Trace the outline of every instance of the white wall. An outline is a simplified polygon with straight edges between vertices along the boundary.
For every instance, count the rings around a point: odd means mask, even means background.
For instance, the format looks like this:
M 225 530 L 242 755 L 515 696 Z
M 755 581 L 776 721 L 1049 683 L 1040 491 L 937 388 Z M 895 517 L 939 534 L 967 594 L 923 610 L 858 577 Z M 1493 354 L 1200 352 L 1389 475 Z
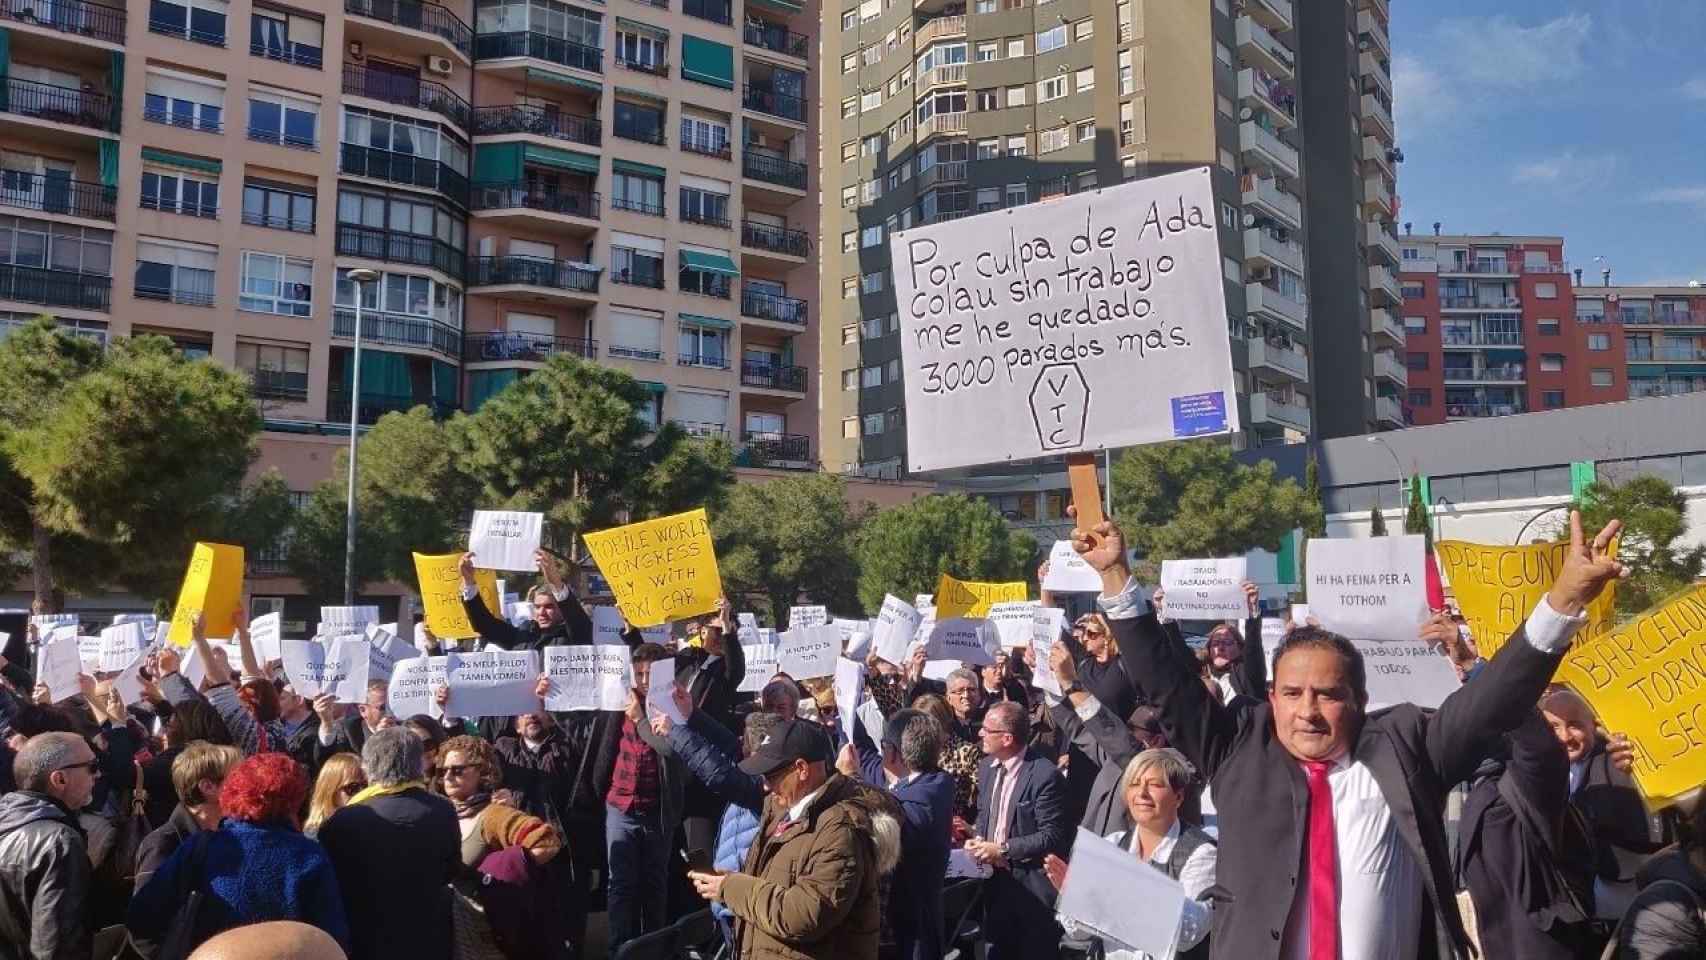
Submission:
M 1451 539 L 1488 544 L 1513 544 L 1525 523 L 1542 511 L 1568 504 L 1569 497 L 1538 497 L 1459 504 L 1440 504 L 1435 508 L 1436 539 Z M 1678 545 L 1693 546 L 1706 543 L 1706 486 L 1678 487 L 1688 501 L 1688 529 Z M 1330 514 L 1326 517 L 1328 537 L 1365 537 L 1369 535 L 1371 513 L 1361 512 Z M 1523 543 L 1549 537 L 1557 525 L 1567 521 L 1564 510 L 1555 510 L 1531 524 L 1523 535 Z M 1403 510 L 1383 511 L 1388 532 L 1402 532 L 1405 515 Z

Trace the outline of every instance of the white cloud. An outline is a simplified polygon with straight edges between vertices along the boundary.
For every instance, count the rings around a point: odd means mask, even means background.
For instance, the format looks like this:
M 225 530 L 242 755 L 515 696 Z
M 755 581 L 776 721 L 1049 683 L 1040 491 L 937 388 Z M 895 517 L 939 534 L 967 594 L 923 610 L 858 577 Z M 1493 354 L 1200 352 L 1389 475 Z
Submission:
M 1532 26 L 1523 26 L 1506 16 L 1445 20 L 1436 29 L 1436 40 L 1443 46 L 1455 67 L 1450 74 L 1475 86 L 1517 90 L 1530 90 L 1571 79 L 1584 68 L 1583 52 L 1593 32 L 1593 18 L 1586 13 L 1569 14 Z
M 1693 207 L 1702 213 L 1706 213 L 1706 185 L 1691 185 L 1654 190 L 1641 197 L 1645 202 L 1664 205 Z
M 1706 101 L 1706 74 L 1692 79 L 1684 83 L 1681 88 L 1682 95 L 1688 99 Z
M 1420 58 L 1407 55 L 1396 55 L 1392 62 L 1394 122 L 1401 136 L 1416 139 L 1459 113 L 1460 105 L 1453 89 L 1439 73 L 1432 69 Z
M 1598 184 L 1610 178 L 1620 164 L 1616 155 L 1608 153 L 1582 154 L 1572 148 L 1555 155 L 1520 163 L 1513 169 L 1512 178 L 1513 183 L 1548 187 L 1561 190 L 1578 190 Z

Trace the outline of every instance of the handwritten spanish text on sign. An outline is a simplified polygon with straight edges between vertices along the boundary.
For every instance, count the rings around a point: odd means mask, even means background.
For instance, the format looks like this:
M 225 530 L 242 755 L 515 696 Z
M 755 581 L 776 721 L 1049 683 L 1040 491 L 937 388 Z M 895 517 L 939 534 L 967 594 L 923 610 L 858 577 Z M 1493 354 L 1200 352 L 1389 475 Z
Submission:
M 1242 557 L 1217 559 L 1166 560 L 1162 564 L 1161 585 L 1165 595 L 1166 617 L 1175 620 L 1241 620 L 1249 616 L 1249 605 L 1241 584 L 1246 578 L 1246 559 Z
M 834 626 L 822 625 L 789 630 L 781 635 L 779 643 L 779 660 L 777 671 L 786 673 L 797 681 L 833 676 L 841 648 L 839 631 Z
M 929 661 L 957 661 L 965 665 L 978 666 L 993 664 L 1000 647 L 1000 636 L 994 624 L 985 619 L 954 618 L 937 622 L 927 644 L 927 657 Z
M 357 605 L 355 606 L 321 606 L 320 613 L 319 635 L 329 638 L 347 634 L 363 633 L 369 625 L 380 623 L 380 611 L 377 605 Z
M 940 578 L 935 597 L 936 616 L 940 620 L 968 617 L 975 618 L 987 617 L 992 604 L 996 603 L 1027 600 L 1028 588 L 1024 582 L 990 583 L 962 581 L 944 573 Z
M 426 626 L 438 637 L 446 639 L 462 639 L 475 637 L 479 634 L 468 619 L 462 598 L 462 584 L 459 571 L 460 554 L 425 555 L 413 553 L 423 607 Z M 475 571 L 476 583 L 480 598 L 490 613 L 497 615 L 502 610 L 496 590 L 495 571 L 480 568 Z
M 256 656 L 263 667 L 270 662 L 281 658 L 280 642 L 282 629 L 282 613 L 276 612 L 253 618 L 249 626 L 250 641 Z
M 449 653 L 446 662 L 446 682 L 450 692 L 445 708 L 448 715 L 466 718 L 493 716 L 509 717 L 538 711 L 540 702 L 534 691 L 540 671 L 535 650 L 512 651 L 491 650 L 477 653 Z
M 585 541 L 602 575 L 610 583 L 618 605 L 630 623 L 644 628 L 712 612 L 723 593 L 705 510 L 700 509 L 585 535 Z
M 820 626 L 830 622 L 826 606 L 796 606 L 790 608 L 789 629 Z
M 446 685 L 446 656 L 419 656 L 394 664 L 389 686 L 389 706 L 394 715 L 406 718 L 420 713 L 441 719 L 444 715 L 435 698 L 436 688 Z
M 534 554 L 540 547 L 543 515 L 535 512 L 474 510 L 468 547 L 481 567 L 497 570 L 529 572 L 538 569 Z
M 777 643 L 755 640 L 750 643 L 742 639 L 742 650 L 745 660 L 745 673 L 737 689 L 740 693 L 760 693 L 764 687 L 778 671 L 779 656 Z
M 545 671 L 550 680 L 550 689 L 544 700 L 545 708 L 552 711 L 623 710 L 631 688 L 631 656 L 628 648 L 619 644 L 570 645 L 544 647 Z
M 112 626 L 102 630 L 98 669 L 103 672 L 118 672 L 124 670 L 142 654 L 150 639 L 143 623 L 138 620 Z
M 180 647 L 190 646 L 192 623 L 197 613 L 203 614 L 205 627 L 210 636 L 229 636 L 242 609 L 241 593 L 244 570 L 244 551 L 241 546 L 197 542 L 183 581 L 168 636 L 169 642 Z
M 1306 547 L 1310 610 L 1324 628 L 1347 636 L 1364 655 L 1370 707 L 1409 702 L 1425 707 L 1436 707 L 1461 684 L 1448 659 L 1419 639 L 1419 627 L 1429 617 L 1425 583 L 1425 538 L 1419 534 L 1358 539 L 1310 539 Z
M 298 695 L 311 699 L 323 694 L 332 694 L 339 703 L 362 703 L 365 699 L 369 653 L 369 645 L 357 635 L 330 639 L 325 643 L 285 639 L 280 642 L 284 669 L 292 688 Z
M 889 244 L 901 324 L 908 448 L 914 470 L 936 470 L 1230 432 L 1238 429 L 1211 172 L 1202 167 L 1039 204 L 894 233 Z
M 873 650 L 879 658 L 897 666 L 905 665 L 908 651 L 919 628 L 921 617 L 917 609 L 892 595 L 886 595 L 874 625 Z
M 1065 622 L 1065 611 L 1058 608 L 1039 608 L 1034 613 L 1030 645 L 1036 667 L 1032 674 L 1034 687 L 1057 698 L 1065 696 L 1057 676 L 1050 665 L 1053 646 L 1061 638 Z
M 1102 586 L 1100 575 L 1076 552 L 1070 540 L 1059 540 L 1054 543 L 1048 562 L 1049 568 L 1041 588 L 1051 591 L 1066 592 L 1101 592 Z
M 1005 649 L 1023 648 L 1029 644 L 1035 615 L 1041 604 L 1035 601 L 1009 601 L 992 605 L 987 619 L 999 635 L 1001 647 Z
M 1443 574 L 1448 581 L 1480 654 L 1490 659 L 1525 620 L 1554 583 L 1563 566 L 1568 542 L 1546 543 L 1521 546 L 1482 545 L 1460 541 L 1441 541 L 1435 545 Z M 1587 610 L 1588 622 L 1577 634 L 1575 643 L 1604 636 L 1612 630 L 1616 583 L 1612 582 Z M 1615 557 L 1619 545 L 1615 540 L 1609 549 Z

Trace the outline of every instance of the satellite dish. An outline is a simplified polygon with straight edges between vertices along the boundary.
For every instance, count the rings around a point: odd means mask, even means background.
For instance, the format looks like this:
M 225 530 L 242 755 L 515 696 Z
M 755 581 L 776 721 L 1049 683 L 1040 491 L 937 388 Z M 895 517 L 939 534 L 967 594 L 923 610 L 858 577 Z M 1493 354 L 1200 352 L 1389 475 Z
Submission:
M 1253 109 L 1248 106 L 1243 106 L 1240 110 L 1240 121 L 1247 121 L 1253 119 Z
M 1248 229 L 1254 227 L 1257 219 L 1253 213 L 1245 212 L 1242 217 L 1243 228 Z

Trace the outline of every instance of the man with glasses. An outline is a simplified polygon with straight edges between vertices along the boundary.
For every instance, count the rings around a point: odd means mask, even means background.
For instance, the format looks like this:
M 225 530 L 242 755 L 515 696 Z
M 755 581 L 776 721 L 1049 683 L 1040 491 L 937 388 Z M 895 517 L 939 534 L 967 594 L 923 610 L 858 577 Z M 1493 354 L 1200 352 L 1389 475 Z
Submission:
M 0 958 L 62 958 L 90 956 L 93 945 L 88 913 L 91 871 L 85 837 L 76 820 L 78 812 L 90 803 L 99 774 L 99 761 L 85 740 L 76 734 L 55 732 L 35 735 L 19 750 L 13 768 L 18 790 L 0 797 Z
M 982 749 L 989 759 L 979 770 L 977 832 L 964 846 L 969 855 L 995 872 L 986 883 L 984 921 L 993 960 L 1054 956 L 1062 933 L 1054 918 L 1055 892 L 1042 867 L 1046 854 L 1065 855 L 1072 838 L 1072 825 L 1065 803 L 1066 785 L 1053 760 L 1029 748 L 1029 716 L 1019 703 L 999 703 L 988 709 L 980 733 Z

